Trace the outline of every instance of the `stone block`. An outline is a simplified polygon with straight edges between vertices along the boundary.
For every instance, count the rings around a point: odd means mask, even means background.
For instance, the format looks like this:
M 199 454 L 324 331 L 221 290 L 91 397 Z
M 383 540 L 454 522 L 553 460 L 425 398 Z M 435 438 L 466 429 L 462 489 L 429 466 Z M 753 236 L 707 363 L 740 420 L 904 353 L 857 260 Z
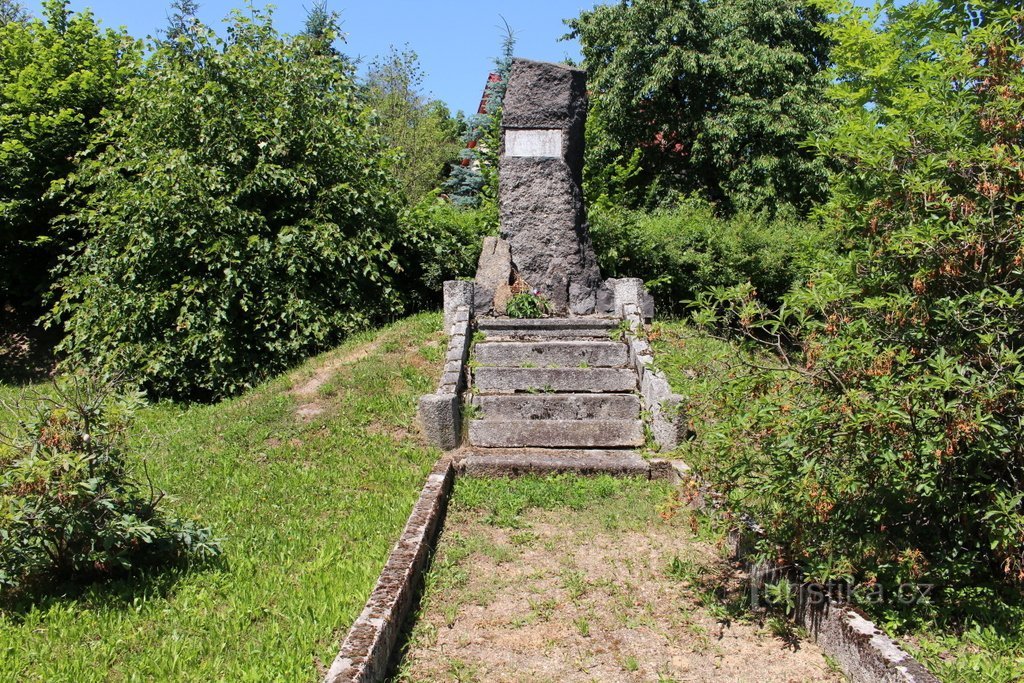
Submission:
M 507 307 L 513 296 L 511 285 L 507 284 L 502 284 L 497 287 L 493 298 L 492 311 L 494 315 L 503 316 L 507 314 Z
M 564 340 L 577 339 L 594 339 L 609 340 L 611 331 L 618 325 L 619 320 L 608 318 L 587 317 L 583 318 L 503 319 L 480 319 L 476 328 L 489 339 L 501 338 L 514 339 L 555 338 Z
M 466 476 L 479 477 L 513 477 L 531 474 L 542 475 L 561 473 L 571 473 L 583 475 L 608 474 L 614 476 L 624 476 L 650 478 L 650 468 L 647 462 L 635 452 L 618 450 L 554 450 L 532 449 L 528 450 L 474 449 L 466 457 L 464 463 Z
M 474 283 L 469 281 L 459 281 L 445 281 L 443 285 L 443 300 L 444 330 L 446 334 L 451 334 L 451 329 L 456 320 L 459 308 L 464 307 L 467 312 L 473 310 L 474 300 Z
M 562 65 L 517 59 L 512 64 L 503 109 L 504 150 L 499 162 L 499 199 L 501 234 L 510 244 L 512 261 L 525 281 L 549 300 L 556 315 L 589 315 L 595 312 L 601 278 L 587 226 L 582 194 L 582 171 L 587 100 L 585 72 Z M 561 135 L 561 144 L 555 144 L 555 135 Z
M 510 243 L 498 237 L 489 236 L 484 238 L 483 247 L 479 258 L 475 281 L 473 308 L 477 316 L 486 315 L 492 311 L 496 290 L 502 285 L 509 285 L 513 278 L 513 266 Z
M 428 394 L 420 397 L 418 408 L 418 417 L 425 436 L 428 442 L 444 450 L 452 450 L 458 447 L 461 439 L 461 420 L 458 394 L 450 393 L 444 394 Z
M 534 391 L 538 392 L 611 393 L 622 393 L 635 391 L 637 387 L 637 377 L 634 369 L 602 368 L 577 369 L 573 368 L 523 368 L 481 367 L 474 371 L 475 386 L 480 392 L 508 393 Z

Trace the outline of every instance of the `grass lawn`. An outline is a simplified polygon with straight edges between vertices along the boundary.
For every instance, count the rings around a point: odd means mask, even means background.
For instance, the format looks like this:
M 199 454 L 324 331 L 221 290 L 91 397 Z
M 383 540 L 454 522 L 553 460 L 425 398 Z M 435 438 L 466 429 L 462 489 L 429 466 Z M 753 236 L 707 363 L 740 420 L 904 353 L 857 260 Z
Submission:
M 421 445 L 414 426 L 416 397 L 433 389 L 445 354 L 439 314 L 423 314 L 351 339 L 344 345 L 236 399 L 210 406 L 153 405 L 140 413 L 133 439 L 156 485 L 168 493 L 167 505 L 181 516 L 197 518 L 222 540 L 223 561 L 188 571 L 166 571 L 92 587 L 78 594 L 47 598 L 23 613 L 0 613 L 0 679 L 15 681 L 144 681 L 157 680 L 314 681 L 321 676 L 362 607 L 439 451 Z M 13 399 L 25 389 L 0 385 L 0 398 Z
M 999 683 L 1024 680 L 1024 595 L 989 604 L 986 610 L 966 622 L 952 623 L 942 617 L 941 605 L 936 617 L 927 616 L 913 621 L 902 615 L 886 612 L 871 605 L 861 605 L 918 660 L 944 681 Z M 686 396 L 698 437 L 682 446 L 676 454 L 700 471 L 703 464 L 716 456 L 700 439 L 701 427 L 722 418 L 721 405 L 715 399 L 717 390 L 727 373 L 745 373 L 734 348 L 726 342 L 704 335 L 681 321 L 672 321 L 656 324 L 651 334 L 658 367 L 664 370 L 674 390 Z

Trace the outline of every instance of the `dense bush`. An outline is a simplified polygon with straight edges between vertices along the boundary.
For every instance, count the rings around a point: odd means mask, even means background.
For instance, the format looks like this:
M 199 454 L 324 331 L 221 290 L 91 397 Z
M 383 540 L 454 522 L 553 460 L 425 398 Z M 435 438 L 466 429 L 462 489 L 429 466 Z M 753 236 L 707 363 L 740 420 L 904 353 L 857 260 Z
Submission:
M 712 287 L 733 285 L 750 282 L 767 303 L 776 304 L 790 287 L 807 273 L 826 245 L 822 232 L 815 224 L 795 218 L 769 220 L 742 213 L 728 219 L 717 218 L 711 204 L 698 200 L 687 200 L 674 209 L 647 213 L 617 209 L 599 201 L 589 212 L 591 232 L 603 274 L 609 277 L 641 277 L 654 294 L 662 312 L 679 313 L 702 292 Z
M 402 211 L 400 219 L 403 236 L 402 245 L 395 245 L 403 270 L 400 281 L 402 290 L 407 293 L 410 305 L 420 308 L 435 308 L 440 305 L 443 281 L 475 276 L 484 236 L 498 234 L 498 215 L 496 203 L 484 201 L 479 208 L 461 207 L 439 199 L 436 192 Z
M 704 435 L 711 454 L 704 472 L 727 493 L 733 511 L 754 515 L 766 529 L 762 550 L 775 561 L 800 563 L 814 580 L 846 576 L 892 588 L 901 581 L 937 582 L 942 597 L 965 610 L 999 602 L 980 587 L 993 580 L 1024 583 L 1024 441 L 1020 437 L 1024 419 L 1024 229 L 1024 161 L 1019 152 L 1024 106 L 1024 63 L 1019 49 L 1024 23 L 1020 3 L 970 2 L 966 13 L 961 3 L 927 0 L 887 10 L 887 18 L 852 10 L 834 27 L 837 65 L 834 93 L 844 112 L 834 136 L 820 142 L 822 149 L 843 166 L 828 213 L 852 252 L 787 297 L 781 315 L 772 315 L 747 291 L 713 295 L 701 320 L 710 325 L 730 324 L 773 347 L 776 370 L 764 371 L 765 361 L 731 376 L 716 408 L 727 418 Z
M 63 211 L 62 204 L 67 198 L 61 183 L 72 170 L 74 156 L 86 148 L 102 109 L 116 106 L 118 89 L 137 71 L 141 47 L 123 32 L 101 30 L 90 12 L 70 13 L 67 0 L 46 0 L 41 20 L 0 22 L 0 309 L 7 305 L 37 317 L 43 292 L 50 286 L 49 270 L 56 264 L 56 257 L 79 238 L 73 231 L 58 235 L 50 223 Z M 16 4 L 5 8 L 17 14 Z
M 402 296 L 392 284 L 400 265 L 392 248 L 401 238 L 397 218 L 399 196 L 386 147 L 373 131 L 346 62 L 313 36 L 281 37 L 266 13 L 233 13 L 226 40 L 199 24 L 173 42 L 160 43 L 126 93 L 124 109 L 111 113 L 73 181 L 80 205 L 64 223 L 65 230 L 83 232 L 86 241 L 63 263 L 59 299 L 49 320 L 65 324 L 68 363 L 110 367 L 121 361 L 157 395 L 209 400 L 241 391 L 319 349 L 330 347 L 346 333 L 402 311 Z
M 25 592 L 48 579 L 85 580 L 100 578 L 144 564 L 208 558 L 220 551 L 209 530 L 167 515 L 158 508 L 163 494 L 143 489 L 133 475 L 123 439 L 141 395 L 120 392 L 115 383 L 72 374 L 55 384 L 51 395 L 39 396 L 20 416 L 17 433 L 0 437 L 0 586 L 6 594 Z

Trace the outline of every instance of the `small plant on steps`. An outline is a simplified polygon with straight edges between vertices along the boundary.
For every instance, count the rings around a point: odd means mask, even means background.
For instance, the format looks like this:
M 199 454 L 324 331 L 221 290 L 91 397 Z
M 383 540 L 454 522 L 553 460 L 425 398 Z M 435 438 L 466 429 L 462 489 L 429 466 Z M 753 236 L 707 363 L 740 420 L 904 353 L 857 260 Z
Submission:
M 509 301 L 506 308 L 507 315 L 512 318 L 540 318 L 550 314 L 551 308 L 550 303 L 541 295 L 535 289 L 530 291 L 514 294 Z

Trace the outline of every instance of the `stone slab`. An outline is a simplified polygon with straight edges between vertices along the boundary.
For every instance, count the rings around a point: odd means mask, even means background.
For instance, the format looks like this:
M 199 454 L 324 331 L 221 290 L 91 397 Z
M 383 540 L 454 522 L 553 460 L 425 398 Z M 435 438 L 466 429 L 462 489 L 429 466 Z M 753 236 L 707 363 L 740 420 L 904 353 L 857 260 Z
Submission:
M 602 281 L 588 230 L 583 200 L 582 179 L 587 105 L 586 76 L 584 71 L 563 65 L 514 59 L 511 65 L 506 93 L 503 102 L 503 143 L 499 166 L 499 205 L 501 236 L 509 242 L 513 261 L 524 280 L 548 299 L 557 314 L 587 315 L 594 312 Z
M 626 476 L 650 478 L 649 465 L 644 459 L 634 452 L 626 450 L 556 450 L 536 449 L 516 450 L 494 449 L 470 449 L 463 462 L 465 475 L 473 477 L 512 477 L 532 474 L 541 475 L 568 473 L 583 475 L 609 474 L 615 476 Z
M 621 321 L 617 319 L 586 316 L 575 318 L 552 318 L 530 319 L 484 318 L 477 321 L 478 329 L 488 340 L 511 339 L 560 339 L 564 340 L 583 339 L 592 339 L 609 340 L 611 333 Z
M 452 280 L 443 282 L 443 310 L 444 330 L 446 334 L 452 334 L 452 326 L 457 320 L 459 308 L 467 311 L 472 310 L 474 298 L 474 282 Z
M 474 446 L 484 447 L 521 448 L 537 447 L 544 448 L 607 448 L 638 447 L 644 444 L 644 433 L 642 421 L 636 420 L 474 420 L 469 424 L 469 443 Z
M 526 368 L 480 367 L 474 370 L 474 387 L 481 393 L 552 392 L 593 393 L 599 392 L 614 393 L 634 392 L 637 388 L 637 375 L 633 369 L 603 368 Z
M 477 344 L 474 350 L 475 358 L 478 364 L 485 366 L 522 367 L 524 363 L 531 363 L 537 367 L 579 367 L 583 365 L 590 367 L 625 367 L 629 362 L 627 346 L 622 342 L 598 341 L 499 342 L 488 342 Z
M 553 129 L 510 129 L 505 132 L 505 154 L 510 157 L 537 157 L 560 158 L 562 154 L 562 141 L 563 131 L 559 128 Z
M 938 683 L 938 679 L 858 610 L 848 605 L 837 604 L 830 601 L 816 608 L 804 607 L 798 616 L 798 622 L 808 628 L 820 648 L 837 662 L 850 679 L 856 683 Z
M 498 237 L 489 236 L 484 238 L 482 250 L 479 259 L 474 284 L 473 305 L 476 315 L 484 315 L 491 311 L 493 307 L 495 293 L 500 286 L 510 284 L 512 280 L 513 267 L 510 246 L 508 242 Z
M 510 394 L 505 395 L 475 396 L 471 402 L 479 408 L 481 419 L 490 420 L 568 420 L 621 419 L 636 420 L 640 418 L 640 399 L 634 394 L 558 394 L 552 395 Z
M 428 442 L 444 450 L 451 450 L 457 448 L 461 439 L 461 422 L 459 398 L 454 392 L 443 394 L 428 394 L 420 397 L 418 407 L 418 418 L 425 437 Z
M 499 169 L 500 214 L 501 236 L 510 243 L 512 260 L 524 280 L 549 300 L 556 315 L 586 315 L 595 312 L 598 291 L 603 283 L 585 218 L 582 190 L 575 179 L 573 170 L 559 158 L 501 157 Z

